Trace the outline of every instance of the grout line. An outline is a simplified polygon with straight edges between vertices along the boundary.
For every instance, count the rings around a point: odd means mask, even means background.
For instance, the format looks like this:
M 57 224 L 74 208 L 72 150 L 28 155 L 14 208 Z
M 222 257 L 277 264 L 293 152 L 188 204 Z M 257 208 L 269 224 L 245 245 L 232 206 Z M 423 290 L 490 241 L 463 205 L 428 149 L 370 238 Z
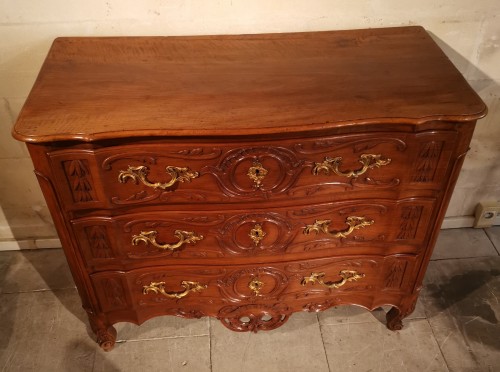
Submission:
M 480 258 L 497 257 L 496 255 L 486 255 L 482 256 L 478 256 L 462 257 L 456 257 L 442 258 L 432 259 L 429 261 L 434 262 L 439 261 L 454 260 L 471 259 Z
M 438 347 L 444 361 L 447 368 L 447 371 L 449 372 L 451 371 L 447 360 L 439 343 L 437 339 L 433 328 L 431 323 L 430 323 L 429 319 L 426 318 L 426 320 L 432 333 L 434 339 Z
M 319 320 L 319 316 L 317 312 L 315 315 L 316 315 L 317 323 L 319 328 L 320 334 L 321 339 L 324 353 L 328 369 L 329 372 L 332 372 L 329 362 L 325 346 L 324 342 L 323 331 L 322 327 Z
M 96 367 L 95 363 L 96 365 L 97 353 L 97 349 L 95 349 L 93 355 L 94 356 L 93 360 L 92 367 L 91 371 L 94 372 Z
M 0 295 L 7 294 L 24 294 L 28 293 L 47 292 L 52 292 L 64 290 L 75 289 L 77 288 L 73 286 L 73 287 L 56 288 L 54 289 L 49 288 L 37 289 L 20 291 L 16 291 L 0 292 Z
M 490 236 L 486 231 L 484 228 L 483 230 L 485 233 L 488 239 L 491 243 L 493 247 L 497 253 L 499 256 L 500 254 L 500 249 L 496 247 L 495 243 L 493 241 L 490 237 Z
M 174 336 L 156 337 L 146 338 L 140 339 L 116 340 L 116 343 L 139 342 L 146 341 L 154 341 L 168 339 L 179 339 L 184 338 L 199 337 L 203 337 L 210 336 L 207 334 L 200 334 L 198 335 L 178 336 Z
M 213 368 L 212 363 L 212 322 L 210 317 L 207 317 L 209 333 L 209 363 L 210 371 L 212 372 Z

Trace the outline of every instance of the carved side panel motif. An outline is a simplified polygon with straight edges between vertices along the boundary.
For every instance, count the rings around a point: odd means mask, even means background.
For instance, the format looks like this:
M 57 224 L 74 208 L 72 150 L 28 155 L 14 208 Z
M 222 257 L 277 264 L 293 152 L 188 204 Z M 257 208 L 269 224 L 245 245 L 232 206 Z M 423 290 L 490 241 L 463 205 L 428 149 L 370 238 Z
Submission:
M 93 258 L 99 259 L 100 258 L 110 258 L 113 256 L 108 239 L 106 229 L 104 226 L 89 226 L 85 228 L 85 232 L 91 252 Z
M 433 182 L 439 160 L 444 144 L 443 142 L 439 142 L 431 141 L 432 142 L 423 143 L 420 148 L 419 154 L 417 160 L 415 164 L 414 171 L 413 182 L 422 182 L 420 183 Z
M 398 289 L 401 287 L 404 274 L 406 270 L 407 265 L 407 261 L 399 260 L 395 260 L 390 266 L 385 277 L 384 284 L 387 289 Z
M 419 222 L 421 218 L 423 210 L 423 206 L 408 206 L 402 208 L 401 217 L 400 229 L 397 236 L 397 240 L 410 240 L 415 238 L 418 228 Z
M 92 180 L 89 169 L 88 161 L 83 159 L 76 160 L 63 161 L 63 166 L 70 188 L 74 202 L 88 202 L 96 200 Z
M 118 279 L 112 278 L 109 278 L 101 280 L 101 285 L 104 291 L 105 297 L 110 309 L 124 308 L 127 307 L 127 302 L 125 298 L 125 292 L 122 283 Z

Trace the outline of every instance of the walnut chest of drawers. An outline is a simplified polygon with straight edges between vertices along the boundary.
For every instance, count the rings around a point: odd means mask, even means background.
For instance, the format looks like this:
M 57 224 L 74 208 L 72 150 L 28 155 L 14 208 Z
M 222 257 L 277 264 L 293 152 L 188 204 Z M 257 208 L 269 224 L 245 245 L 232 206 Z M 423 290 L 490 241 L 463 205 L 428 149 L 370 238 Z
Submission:
M 418 27 L 265 35 L 178 37 L 59 38 L 54 43 L 13 130 L 14 137 L 27 143 L 37 176 L 53 218 L 84 307 L 100 346 L 109 351 L 117 338 L 113 323 L 125 321 L 139 324 L 155 316 L 216 317 L 231 331 L 271 330 L 283 324 L 294 311 L 320 311 L 336 305 L 358 305 L 371 310 L 384 305 L 393 306 L 387 315 L 387 327 L 401 330 L 403 318 L 413 311 L 434 243 L 477 120 L 485 115 L 486 107 L 423 28 Z

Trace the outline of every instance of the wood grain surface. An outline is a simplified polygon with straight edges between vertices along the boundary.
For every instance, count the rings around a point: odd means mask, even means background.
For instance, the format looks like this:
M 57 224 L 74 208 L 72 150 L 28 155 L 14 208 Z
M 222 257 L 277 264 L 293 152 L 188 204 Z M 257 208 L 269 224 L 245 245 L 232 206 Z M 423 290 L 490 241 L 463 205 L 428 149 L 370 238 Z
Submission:
M 12 132 L 19 141 L 46 142 L 56 140 L 80 140 L 87 141 L 123 137 L 154 136 L 204 136 L 285 133 L 350 126 L 357 123 L 424 123 L 434 120 L 468 121 L 482 117 L 487 108 L 423 28 L 419 27 L 396 28 L 286 34 L 242 35 L 235 36 L 59 38 L 55 40 L 31 93 Z

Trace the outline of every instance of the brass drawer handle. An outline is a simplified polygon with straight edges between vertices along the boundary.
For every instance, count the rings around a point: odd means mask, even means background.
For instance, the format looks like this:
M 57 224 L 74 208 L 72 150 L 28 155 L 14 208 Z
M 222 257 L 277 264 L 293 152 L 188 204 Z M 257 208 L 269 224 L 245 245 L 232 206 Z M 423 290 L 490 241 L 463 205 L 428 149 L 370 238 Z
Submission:
M 171 177 L 170 181 L 166 183 L 157 182 L 153 183 L 147 180 L 147 176 L 149 172 L 149 168 L 146 166 L 129 166 L 126 171 L 121 170 L 118 177 L 119 183 L 126 183 L 129 178 L 133 180 L 136 184 L 140 181 L 145 185 L 154 189 L 160 189 L 165 190 L 171 187 L 177 182 L 188 182 L 192 179 L 199 177 L 199 173 L 191 170 L 186 167 L 182 168 L 173 166 L 167 166 L 165 170 Z
M 304 234 L 308 235 L 312 232 L 319 233 L 321 232 L 329 235 L 335 238 L 345 238 L 355 230 L 374 224 L 374 220 L 369 220 L 364 217 L 350 216 L 346 218 L 346 223 L 348 226 L 348 228 L 344 230 L 335 232 L 336 231 L 329 231 L 328 228 L 332 220 L 317 220 L 311 225 L 306 225 L 303 232 Z
M 179 248 L 184 244 L 188 244 L 195 243 L 203 239 L 203 235 L 197 235 L 193 232 L 179 230 L 175 230 L 174 234 L 179 240 L 176 244 L 171 244 L 167 243 L 163 244 L 157 242 L 156 239 L 158 232 L 153 230 L 154 231 L 141 231 L 139 235 L 134 235 L 132 238 L 132 244 L 137 246 L 140 241 L 146 244 L 151 244 L 156 247 L 161 249 L 170 250 L 174 250 Z
M 357 170 L 349 170 L 344 172 L 339 169 L 341 165 L 342 161 L 342 157 L 334 157 L 336 158 L 325 157 L 324 161 L 320 163 L 315 163 L 315 167 L 313 169 L 313 174 L 317 175 L 323 171 L 326 175 L 329 175 L 331 171 L 340 176 L 351 178 L 351 177 L 355 178 L 365 173 L 368 169 L 377 168 L 381 166 L 387 165 L 391 162 L 391 158 L 383 159 L 381 154 L 361 154 L 359 161 L 363 166 Z
M 247 173 L 247 175 L 250 179 L 254 181 L 255 187 L 259 188 L 260 187 L 263 180 L 268 173 L 268 170 L 264 168 L 260 162 L 258 161 L 254 161 L 252 167 L 250 167 Z
M 202 285 L 198 282 L 186 281 L 182 281 L 180 286 L 185 289 L 179 292 L 167 292 L 165 289 L 165 282 L 151 282 L 150 285 L 143 286 L 143 294 L 153 293 L 162 295 L 168 298 L 173 298 L 178 299 L 182 298 L 186 296 L 191 292 L 197 292 L 207 288 L 207 285 Z
M 314 272 L 308 277 L 304 277 L 300 284 L 304 286 L 309 283 L 313 284 L 318 283 L 323 286 L 334 289 L 338 288 L 350 281 L 356 281 L 365 277 L 365 274 L 360 273 L 356 271 L 348 270 L 343 270 L 339 272 L 339 275 L 342 279 L 336 282 L 331 281 L 325 282 L 323 279 L 325 275 L 325 272 L 315 273 Z

